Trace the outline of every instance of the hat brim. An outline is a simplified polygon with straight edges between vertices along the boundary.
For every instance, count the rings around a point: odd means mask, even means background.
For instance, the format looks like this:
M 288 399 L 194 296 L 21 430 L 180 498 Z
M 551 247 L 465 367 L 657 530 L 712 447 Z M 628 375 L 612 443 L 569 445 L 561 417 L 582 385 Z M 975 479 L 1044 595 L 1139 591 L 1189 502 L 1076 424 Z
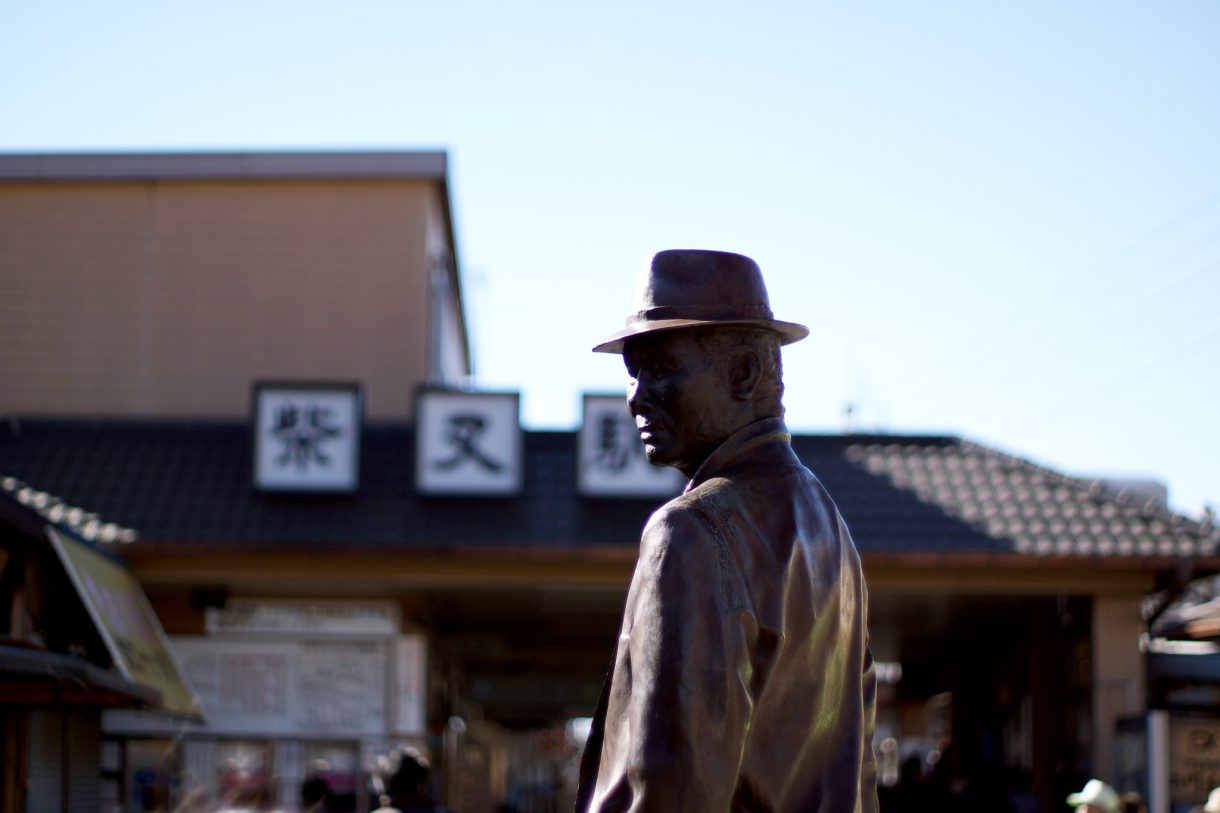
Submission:
M 809 335 L 809 329 L 803 325 L 775 320 L 716 320 L 670 319 L 641 322 L 619 331 L 594 347 L 592 352 L 620 354 L 626 341 L 633 337 L 655 332 L 676 330 L 684 328 L 708 326 L 720 327 L 731 326 L 740 326 L 755 327 L 778 334 L 783 346 L 802 340 Z

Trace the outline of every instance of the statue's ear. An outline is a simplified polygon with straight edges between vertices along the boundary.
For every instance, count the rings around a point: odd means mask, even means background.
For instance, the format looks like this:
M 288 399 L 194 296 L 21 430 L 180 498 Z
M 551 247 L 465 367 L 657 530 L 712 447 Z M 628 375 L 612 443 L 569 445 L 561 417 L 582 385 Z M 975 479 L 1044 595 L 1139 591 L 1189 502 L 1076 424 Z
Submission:
M 737 400 L 744 401 L 752 399 L 761 377 L 762 366 L 759 354 L 750 348 L 737 353 L 732 366 L 730 383 L 732 396 Z

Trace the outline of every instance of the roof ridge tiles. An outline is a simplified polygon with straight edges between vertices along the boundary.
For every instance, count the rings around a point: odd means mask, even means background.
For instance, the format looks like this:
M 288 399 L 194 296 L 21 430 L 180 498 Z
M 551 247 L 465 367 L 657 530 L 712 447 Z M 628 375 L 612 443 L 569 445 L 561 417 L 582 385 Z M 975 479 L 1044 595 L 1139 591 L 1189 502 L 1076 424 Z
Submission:
M 1101 497 L 1109 502 L 1133 509 L 1143 518 L 1167 520 L 1175 525 L 1194 525 L 1199 532 L 1205 532 L 1204 523 L 1174 512 L 1154 498 L 1138 495 L 1132 492 L 1110 487 L 1101 478 L 1075 476 L 1050 468 L 1019 455 L 964 439 L 961 445 L 979 450 L 990 457 L 1002 458 L 1047 478 L 1077 489 L 1082 489 L 1092 497 Z
M 54 525 L 68 529 L 90 542 L 128 544 L 137 540 L 139 536 L 137 531 L 112 522 L 104 522 L 99 514 L 71 504 L 57 496 L 29 485 L 15 477 L 0 474 L 0 491 Z

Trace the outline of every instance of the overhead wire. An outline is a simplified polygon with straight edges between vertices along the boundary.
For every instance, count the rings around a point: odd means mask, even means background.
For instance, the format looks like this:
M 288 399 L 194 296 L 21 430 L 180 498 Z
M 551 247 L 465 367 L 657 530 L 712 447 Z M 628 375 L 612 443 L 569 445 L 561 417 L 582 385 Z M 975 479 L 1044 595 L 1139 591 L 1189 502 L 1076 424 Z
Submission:
M 1071 316 L 1074 329 L 1071 336 L 1079 335 L 1106 318 L 1108 303 L 1132 290 L 1130 283 L 1177 258 L 1182 253 L 1201 246 L 1211 248 L 1220 232 L 1220 223 L 1158 254 L 1151 264 L 1141 263 L 1139 255 L 1156 250 L 1156 241 L 1163 235 L 1197 218 L 1220 202 L 1220 191 L 1166 221 L 1127 246 L 1089 273 L 1092 277 L 1105 274 L 1106 284 L 1092 290 L 1088 298 L 1064 296 L 1077 290 L 1068 277 L 1020 306 L 1021 326 L 1015 333 L 1011 330 L 1001 339 L 979 341 L 977 336 L 971 337 L 971 351 L 968 357 L 958 359 L 930 358 L 924 368 L 927 393 L 935 393 L 943 387 L 957 388 L 978 369 L 986 369 L 986 364 L 999 350 L 1019 345 L 1025 348 L 1027 355 L 1033 355 L 1045 345 L 1057 343 L 1062 337 L 1046 331 L 1046 324 Z M 1162 288 L 1171 287 L 1200 272 L 1192 271 L 1168 281 Z M 1090 321 L 1083 325 L 1078 317 L 1086 313 Z M 1125 310 L 1138 305 L 1139 301 L 1123 306 Z
M 1015 421 L 1000 428 L 1014 431 L 1027 429 L 1038 425 L 1044 421 L 1062 415 L 1065 407 L 1087 402 L 1114 387 L 1124 383 L 1133 378 L 1143 376 L 1153 370 L 1161 367 L 1172 358 L 1204 346 L 1220 338 L 1220 324 L 1204 335 L 1194 338 L 1185 344 L 1171 348 L 1153 358 L 1094 384 L 1068 398 L 1058 400 L 1033 417 L 1020 421 Z
M 1123 273 L 1109 275 L 1109 284 L 1086 299 L 1051 300 L 1072 317 L 1066 331 L 1047 330 L 1046 323 L 1061 323 L 1065 319 L 1050 310 L 1026 310 L 1029 315 L 1023 334 L 1031 339 L 1024 343 L 1008 334 L 1004 339 L 976 345 L 970 359 L 942 367 L 940 376 L 931 378 L 923 390 L 939 400 L 950 398 L 964 387 L 979 388 L 978 370 L 998 369 L 989 361 L 999 355 L 999 350 L 1020 346 L 1022 363 L 1035 371 L 1043 367 L 1046 354 L 1052 350 L 1100 335 L 1099 327 L 1140 309 L 1146 310 L 1152 301 L 1216 269 L 1217 262 L 1192 263 L 1180 273 L 1168 278 L 1153 272 L 1166 266 L 1184 267 L 1183 257 L 1203 255 L 1211 261 L 1220 231 L 1220 225 L 1215 225 L 1157 253 L 1150 264 L 1140 262 L 1130 263 Z M 1218 193 L 1154 230 L 1126 248 L 1120 255 L 1129 255 L 1136 251 L 1147 254 L 1146 246 L 1158 235 L 1162 235 L 1212 207 L 1220 198 Z M 1137 335 L 1142 337 L 1156 330 L 1151 320 L 1131 319 L 1126 323 L 1141 326 L 1135 330 L 1127 329 L 1107 334 L 1108 355 L 1115 355 L 1114 336 L 1129 345 Z M 1208 297 L 1196 299 L 1211 325 L 1220 319 L 1220 311 L 1207 307 Z M 1005 375 L 1013 376 L 1013 367 L 1001 367 Z M 1145 285 L 1132 284 L 1133 279 L 1151 281 Z M 968 365 L 969 374 L 960 371 L 963 364 Z M 1167 352 L 1170 356 L 1183 351 L 1175 349 Z

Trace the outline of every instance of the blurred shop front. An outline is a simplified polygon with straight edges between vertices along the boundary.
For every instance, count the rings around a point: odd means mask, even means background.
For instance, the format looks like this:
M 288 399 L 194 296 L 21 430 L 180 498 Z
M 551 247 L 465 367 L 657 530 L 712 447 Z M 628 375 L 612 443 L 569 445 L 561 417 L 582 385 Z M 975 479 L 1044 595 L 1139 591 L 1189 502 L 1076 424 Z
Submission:
M 1211 790 L 1220 786 L 1220 576 L 1205 571 L 1160 602 L 1163 609 L 1151 619 L 1145 645 L 1149 711 L 1144 720 L 1132 721 L 1130 742 L 1153 758 L 1147 760 L 1149 785 L 1166 803 L 1153 813 L 1185 813 L 1207 801 Z
M 241 600 L 205 609 L 205 634 L 172 636 L 171 642 L 206 716 L 207 724 L 181 724 L 127 710 L 106 713 L 103 734 L 122 751 L 122 768 L 130 801 L 166 798 L 175 806 L 191 804 L 294 804 L 305 780 L 319 778 L 326 781 L 333 811 L 363 811 L 370 807 L 367 778 L 378 758 L 397 745 L 410 745 L 425 754 L 436 747 L 425 732 L 427 645 L 423 635 L 403 631 L 397 607 L 392 602 Z
M 91 813 L 120 807 L 121 785 L 113 770 L 115 749 L 102 746 L 101 719 L 104 709 L 144 708 L 164 719 L 198 719 L 198 709 L 174 661 L 158 621 L 133 576 L 105 545 L 134 534 L 11 477 L 0 476 L 0 813 Z

